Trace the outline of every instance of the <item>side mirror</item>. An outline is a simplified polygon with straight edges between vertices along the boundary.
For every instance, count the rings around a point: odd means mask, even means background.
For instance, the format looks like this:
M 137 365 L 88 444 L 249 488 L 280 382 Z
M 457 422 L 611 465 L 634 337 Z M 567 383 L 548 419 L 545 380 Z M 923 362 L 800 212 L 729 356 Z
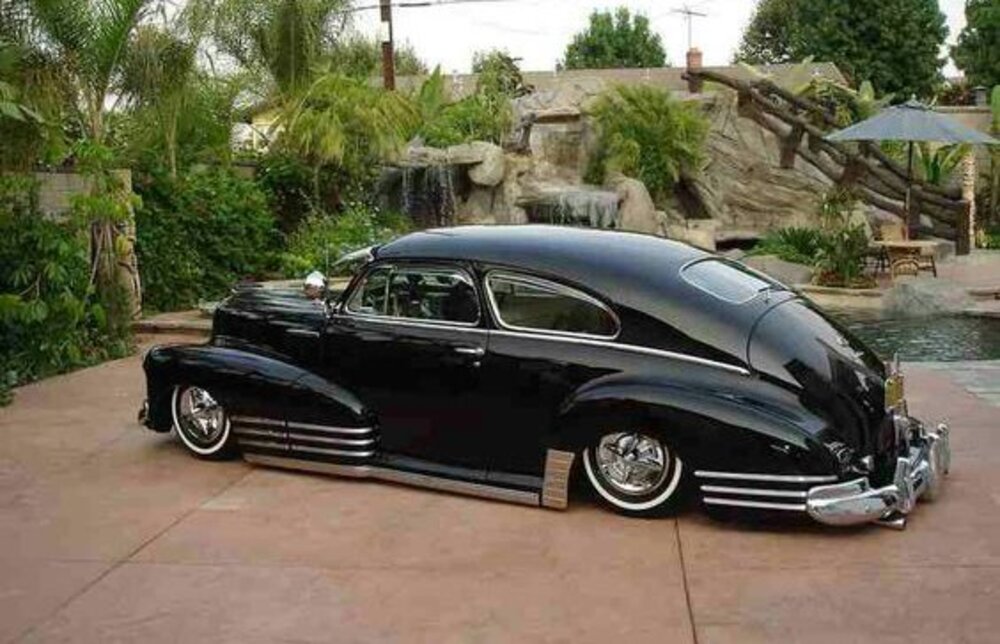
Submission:
M 307 276 L 304 281 L 303 287 L 306 297 L 312 300 L 322 299 L 325 295 L 327 286 L 327 280 L 323 273 L 318 271 L 314 271 Z

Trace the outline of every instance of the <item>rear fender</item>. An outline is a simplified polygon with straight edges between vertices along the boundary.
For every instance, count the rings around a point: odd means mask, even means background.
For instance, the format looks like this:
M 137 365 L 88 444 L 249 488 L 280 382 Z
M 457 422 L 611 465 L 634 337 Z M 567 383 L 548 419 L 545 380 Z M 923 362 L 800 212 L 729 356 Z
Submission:
M 802 409 L 788 392 L 753 378 L 735 376 L 731 382 L 716 381 L 714 385 L 653 375 L 641 376 L 618 374 L 595 380 L 579 389 L 563 404 L 551 445 L 555 449 L 578 452 L 593 442 L 598 434 L 641 428 L 661 432 L 693 467 L 742 472 L 780 472 L 829 473 L 834 464 L 829 453 L 814 437 L 824 426 L 824 421 Z
M 238 349 L 207 345 L 182 345 L 152 348 L 144 359 L 149 407 L 147 426 L 158 431 L 168 431 L 172 425 L 171 401 L 174 389 L 180 385 L 195 385 L 210 391 L 234 415 L 342 426 L 366 426 L 371 422 L 369 413 L 357 397 L 345 389 L 318 376 L 310 371 L 275 358 Z

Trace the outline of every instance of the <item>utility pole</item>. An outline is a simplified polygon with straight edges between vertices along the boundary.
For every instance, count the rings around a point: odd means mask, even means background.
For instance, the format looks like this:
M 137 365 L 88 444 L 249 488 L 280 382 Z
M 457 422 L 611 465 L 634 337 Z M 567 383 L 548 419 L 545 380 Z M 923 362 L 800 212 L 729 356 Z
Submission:
M 688 32 L 688 48 L 689 50 L 693 49 L 693 22 L 695 17 L 707 17 L 707 13 L 695 11 L 688 5 L 684 5 L 682 9 L 675 9 L 670 12 L 672 13 L 684 15 L 687 22 Z
M 393 34 L 392 11 L 391 0 L 380 0 L 381 26 L 380 30 L 382 45 L 382 60 L 384 88 L 391 91 L 395 90 L 394 47 Z

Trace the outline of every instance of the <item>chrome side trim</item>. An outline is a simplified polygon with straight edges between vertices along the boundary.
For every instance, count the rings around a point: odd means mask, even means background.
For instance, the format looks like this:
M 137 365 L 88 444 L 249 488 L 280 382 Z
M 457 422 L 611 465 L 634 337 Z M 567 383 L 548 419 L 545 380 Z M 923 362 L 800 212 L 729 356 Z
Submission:
M 360 478 L 370 478 L 450 492 L 465 494 L 525 505 L 538 506 L 541 501 L 537 493 L 515 490 L 476 483 L 446 479 L 425 475 L 365 465 L 356 466 L 305 461 L 292 458 L 280 457 L 257 454 L 246 454 L 245 459 L 250 462 L 268 466 Z
M 346 446 L 364 447 L 369 446 L 375 443 L 375 438 L 359 439 L 350 439 L 334 438 L 293 433 L 289 433 L 287 436 L 289 440 L 300 441 L 309 441 L 324 444 Z
M 285 434 L 274 430 L 258 429 L 253 429 L 240 426 L 233 426 L 233 432 L 238 436 L 244 436 L 270 438 L 285 438 Z
M 292 443 L 289 447 L 290 451 L 336 456 L 359 458 L 369 458 L 375 454 L 374 450 L 366 451 L 355 451 L 331 449 L 307 446 Z
M 500 330 L 490 331 L 491 335 L 514 337 L 541 340 L 550 340 L 603 348 L 615 349 L 628 352 L 686 362 L 723 370 L 743 376 L 750 376 L 751 372 L 747 369 L 738 366 L 689 355 L 658 349 L 607 341 L 596 340 L 583 337 L 577 337 L 557 336 L 541 332 L 534 332 L 530 333 Z
M 506 329 L 531 333 L 544 333 L 556 336 L 576 338 L 588 338 L 608 341 L 613 340 L 621 334 L 621 323 L 620 319 L 613 309 L 602 301 L 580 290 L 555 282 L 514 272 L 499 270 L 493 270 L 486 274 L 484 281 L 492 314 L 497 323 L 502 327 Z M 600 309 L 609 314 L 615 323 L 615 333 L 608 335 L 599 335 L 541 330 L 528 327 L 521 327 L 507 323 L 502 318 L 493 291 L 491 281 L 494 277 L 524 284 L 538 289 L 556 293 L 568 297 L 586 302 Z
M 283 427 L 285 425 L 284 421 L 259 417 L 239 416 L 231 416 L 230 419 L 233 424 L 245 424 L 262 425 Z
M 458 323 L 422 321 L 418 321 L 407 318 L 399 318 L 384 316 L 377 316 L 354 313 L 338 313 L 333 316 L 348 319 L 356 319 L 379 324 L 437 330 L 449 330 L 464 333 L 487 334 L 489 330 L 476 326 L 464 326 Z
M 838 480 L 836 476 L 832 475 L 823 476 L 819 475 L 781 475 L 711 471 L 699 470 L 695 472 L 695 476 L 699 478 L 725 479 L 793 483 L 818 483 L 833 482 Z
M 711 497 L 704 497 L 703 502 L 710 505 L 714 505 L 738 507 L 748 508 L 780 510 L 787 511 L 806 512 L 806 504 L 789 504 L 742 500 Z
M 269 441 L 246 440 L 238 437 L 238 441 L 241 446 L 255 447 L 259 448 L 280 450 L 283 451 L 288 451 L 288 445 L 285 443 L 280 443 Z
M 557 509 L 565 509 L 568 505 L 570 475 L 575 453 L 550 449 L 546 452 L 546 459 L 541 500 L 541 506 Z
M 295 422 L 288 422 L 287 427 L 291 430 L 297 429 L 319 431 L 339 434 L 356 435 L 363 435 L 372 433 L 375 429 L 371 427 L 353 428 L 349 428 L 329 426 L 315 424 Z
M 805 499 L 808 493 L 803 490 L 779 490 L 755 488 L 745 488 L 705 485 L 700 487 L 703 492 L 719 494 L 726 494 L 783 498 L 794 498 Z

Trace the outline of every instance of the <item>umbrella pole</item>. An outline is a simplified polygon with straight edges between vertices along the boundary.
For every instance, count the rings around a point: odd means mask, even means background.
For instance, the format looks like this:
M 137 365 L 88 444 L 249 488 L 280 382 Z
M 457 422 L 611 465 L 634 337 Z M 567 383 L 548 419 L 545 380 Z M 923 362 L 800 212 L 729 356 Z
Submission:
M 905 227 L 907 239 L 912 239 L 916 231 L 916 225 L 914 221 L 914 215 L 912 211 L 912 196 L 911 196 L 913 176 L 913 166 L 914 144 L 911 140 L 908 145 L 908 167 L 907 174 L 908 178 L 907 183 L 905 199 L 906 227 Z

